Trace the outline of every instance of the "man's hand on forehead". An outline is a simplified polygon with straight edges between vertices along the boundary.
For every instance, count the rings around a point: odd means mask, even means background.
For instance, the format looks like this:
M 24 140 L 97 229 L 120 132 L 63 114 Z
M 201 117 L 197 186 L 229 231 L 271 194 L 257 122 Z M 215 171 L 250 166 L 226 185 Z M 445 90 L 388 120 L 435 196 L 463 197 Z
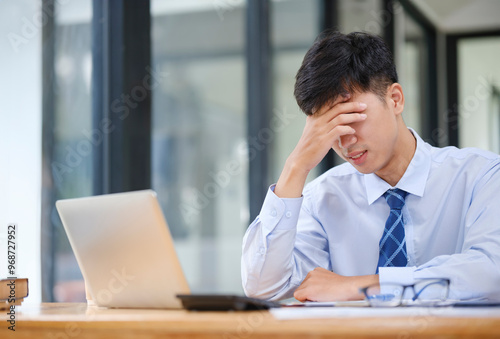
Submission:
M 351 125 L 365 120 L 367 116 L 363 112 L 366 108 L 366 104 L 349 100 L 353 97 L 348 94 L 338 98 L 334 101 L 332 105 L 326 104 L 313 114 L 307 116 L 305 126 L 301 137 L 295 148 L 288 158 L 282 173 L 275 188 L 275 194 L 280 197 L 300 197 L 308 174 L 325 156 L 331 148 L 337 148 L 340 137 L 352 135 L 351 140 L 355 140 L 354 135 L 356 132 Z
M 339 148 L 342 149 L 344 145 L 343 146 L 341 138 L 344 134 L 349 140 L 349 144 L 356 141 L 354 136 L 355 130 L 349 125 L 352 123 L 364 120 L 366 118 L 366 114 L 362 113 L 366 108 L 366 104 L 361 102 L 351 101 L 352 97 L 351 93 L 345 93 L 335 99 L 332 103 L 326 104 L 323 106 L 316 116 L 321 117 L 321 119 L 325 119 L 329 122 L 333 122 L 338 126 L 344 126 L 345 133 L 339 136 L 336 142 Z

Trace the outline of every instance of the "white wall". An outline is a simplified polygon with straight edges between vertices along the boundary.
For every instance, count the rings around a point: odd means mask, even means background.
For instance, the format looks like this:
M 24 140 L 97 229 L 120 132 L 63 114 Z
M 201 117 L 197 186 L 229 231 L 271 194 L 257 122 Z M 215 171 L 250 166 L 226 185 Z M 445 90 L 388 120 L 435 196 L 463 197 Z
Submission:
M 0 278 L 8 277 L 7 266 L 6 232 L 8 223 L 17 223 L 16 274 L 19 277 L 27 277 L 29 281 L 30 294 L 24 303 L 37 303 L 41 301 L 40 234 L 41 172 L 41 26 L 36 15 L 40 10 L 40 0 L 9 0 L 0 2 L 0 96 L 1 100 L 0 111 L 0 263 Z

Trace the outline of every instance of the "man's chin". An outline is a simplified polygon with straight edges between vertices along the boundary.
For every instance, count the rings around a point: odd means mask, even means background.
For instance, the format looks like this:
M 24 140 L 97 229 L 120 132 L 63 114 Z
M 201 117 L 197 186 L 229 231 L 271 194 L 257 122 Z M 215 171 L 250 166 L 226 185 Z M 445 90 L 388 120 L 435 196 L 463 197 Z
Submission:
M 352 161 L 349 161 L 349 162 L 356 170 L 362 174 L 370 174 L 375 172 L 375 170 L 373 167 L 366 163 L 366 162 L 361 165 L 357 165 L 352 163 Z
M 370 174 L 375 172 L 372 170 L 368 170 L 365 168 L 364 167 L 354 166 L 358 171 L 359 172 L 363 174 Z

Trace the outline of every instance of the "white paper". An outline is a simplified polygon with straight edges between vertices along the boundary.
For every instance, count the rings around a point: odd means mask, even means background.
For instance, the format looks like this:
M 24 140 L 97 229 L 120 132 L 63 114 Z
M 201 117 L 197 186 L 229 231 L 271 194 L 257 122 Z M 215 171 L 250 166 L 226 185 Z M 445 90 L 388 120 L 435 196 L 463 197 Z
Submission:
M 466 318 L 485 317 L 496 317 L 500 318 L 500 308 L 496 307 L 397 307 L 385 308 L 363 307 L 333 307 L 287 307 L 270 309 L 271 314 L 278 320 L 305 319 L 316 318 L 345 318 L 368 317 L 400 317 L 423 316 L 448 317 L 462 317 Z
M 297 306 L 318 307 L 329 307 L 333 306 L 338 307 L 366 307 L 370 306 L 369 302 L 368 302 L 364 300 L 360 300 L 358 301 L 346 301 L 324 302 L 300 302 L 296 301 L 296 302 L 285 303 L 285 305 L 290 306 Z

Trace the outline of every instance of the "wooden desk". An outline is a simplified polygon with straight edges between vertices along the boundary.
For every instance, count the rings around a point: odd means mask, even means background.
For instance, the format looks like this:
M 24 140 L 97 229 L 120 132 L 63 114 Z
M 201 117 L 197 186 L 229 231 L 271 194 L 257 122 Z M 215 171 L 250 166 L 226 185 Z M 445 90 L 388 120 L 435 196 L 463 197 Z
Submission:
M 370 317 L 358 318 L 334 318 L 324 319 L 278 320 L 266 311 L 240 312 L 189 312 L 181 310 L 155 310 L 103 309 L 92 307 L 79 303 L 45 303 L 38 306 L 23 305 L 16 308 L 16 332 L 8 331 L 7 315 L 2 310 L 0 333 L 0 338 L 13 338 L 20 339 L 31 338 L 50 339 L 83 338 L 87 339 L 114 338 L 130 339 L 163 338 L 222 338 L 226 339 L 269 338 L 277 339 L 282 338 L 396 338 L 400 339 L 421 338 L 500 338 L 500 318 L 457 318 L 420 316 L 385 318 Z

